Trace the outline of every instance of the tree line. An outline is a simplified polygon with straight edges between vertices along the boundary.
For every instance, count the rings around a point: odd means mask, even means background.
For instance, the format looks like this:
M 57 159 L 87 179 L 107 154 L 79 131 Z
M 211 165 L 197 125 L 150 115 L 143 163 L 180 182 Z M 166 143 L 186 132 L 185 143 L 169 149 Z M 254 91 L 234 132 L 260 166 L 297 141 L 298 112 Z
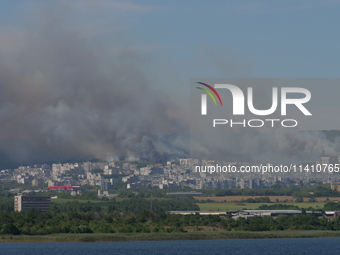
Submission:
M 255 216 L 253 218 L 247 219 L 241 217 L 237 219 L 224 219 L 218 216 L 193 214 L 187 215 L 171 214 L 162 210 L 153 211 L 148 209 L 144 209 L 133 212 L 105 211 L 100 212 L 94 211 L 81 212 L 69 211 L 61 212 L 56 208 L 54 208 L 46 213 L 42 213 L 38 210 L 32 209 L 26 212 L 0 212 L 0 234 L 7 235 L 44 235 L 56 233 L 146 233 L 155 232 L 159 233 L 182 232 L 188 227 L 200 230 L 204 227 L 211 227 L 225 230 L 226 231 L 261 231 L 284 230 L 340 230 L 340 218 L 329 220 L 325 218 L 318 218 L 313 215 L 283 216 L 275 218 L 267 216 L 263 217 Z

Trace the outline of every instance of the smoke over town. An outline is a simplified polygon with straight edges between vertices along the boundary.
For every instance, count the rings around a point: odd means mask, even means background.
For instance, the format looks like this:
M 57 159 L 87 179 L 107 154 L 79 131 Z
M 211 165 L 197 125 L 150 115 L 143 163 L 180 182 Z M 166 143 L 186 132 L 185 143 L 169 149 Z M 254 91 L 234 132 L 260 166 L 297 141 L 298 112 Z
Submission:
M 268 109 L 272 102 L 272 87 L 297 87 L 308 88 L 313 96 L 310 104 L 306 104 L 307 109 L 311 110 L 313 114 L 307 117 L 294 105 L 289 105 L 286 116 L 281 114 L 281 103 L 269 117 L 254 114 L 248 110 L 248 103 L 242 103 L 246 109 L 245 114 L 233 115 L 233 101 L 232 94 L 225 89 L 217 90 L 223 101 L 223 106 L 214 106 L 210 97 L 206 115 L 201 114 L 200 102 L 201 91 L 192 85 L 191 104 L 192 113 L 190 126 L 191 130 L 191 154 L 193 158 L 224 160 L 239 162 L 273 163 L 280 164 L 315 162 L 324 156 L 333 157 L 340 155 L 340 145 L 339 132 L 329 129 L 336 129 L 338 120 L 336 110 L 336 101 L 332 94 L 338 90 L 337 85 L 339 81 L 335 79 L 296 79 L 292 78 L 264 79 L 234 79 L 206 79 L 208 84 L 234 84 L 246 91 L 248 87 L 252 87 L 258 93 L 253 96 L 257 109 Z M 324 105 L 326 100 L 331 101 L 332 108 Z M 288 127 L 283 123 L 287 121 L 292 127 Z M 321 92 L 319 84 L 323 84 L 323 88 Z M 197 81 L 192 78 L 192 82 Z
M 18 22 L 9 22 L 18 26 L 1 25 L 0 30 L 0 160 L 6 159 L 18 162 L 23 161 L 28 163 L 74 159 L 113 159 L 122 158 L 147 160 L 156 162 L 162 161 L 170 154 L 188 155 L 189 150 L 188 127 L 189 114 L 183 102 L 190 100 L 188 94 L 181 99 L 182 87 L 188 88 L 191 74 L 186 74 L 184 84 L 172 83 L 167 80 L 176 72 L 162 70 L 158 65 L 162 56 L 154 56 L 150 45 L 142 47 L 137 35 L 129 35 L 129 25 L 122 22 L 120 13 L 133 12 L 134 15 L 158 10 L 157 7 L 117 1 L 87 1 L 57 1 L 47 4 L 39 3 L 26 10 Z M 224 158 L 232 156 L 238 152 L 242 157 L 237 160 L 259 160 L 268 161 L 294 158 L 305 161 L 315 160 L 324 155 L 337 156 L 339 143 L 327 141 L 322 133 L 315 131 L 311 133 L 277 132 L 263 135 L 247 129 L 247 135 L 236 136 L 231 132 L 222 139 L 218 136 L 214 144 Z M 248 77 L 259 61 L 251 56 L 245 57 L 235 51 L 226 52 L 207 46 L 199 49 L 197 56 L 186 56 L 190 63 L 197 69 L 197 63 L 203 63 L 204 70 L 215 69 L 224 76 L 233 76 Z M 328 123 L 324 116 L 326 110 L 335 116 L 339 110 L 333 105 L 325 110 L 318 108 L 319 114 L 313 109 L 313 117 L 325 120 L 318 123 Z M 336 102 L 329 98 L 338 94 L 334 93 L 318 100 L 325 102 Z M 213 153 L 206 145 L 201 148 L 204 156 Z M 74 15 L 75 9 L 85 16 Z M 311 93 L 320 96 L 320 90 Z M 105 20 L 99 18 L 105 12 Z M 320 126 L 319 130 L 329 128 Z M 198 55 L 201 61 L 195 61 Z M 338 124 L 333 123 L 332 130 Z M 213 137 L 209 137 L 209 142 L 213 141 Z M 315 123 L 311 123 L 310 127 L 314 127 Z
M 186 124 L 180 119 L 183 113 L 177 102 L 170 101 L 167 91 L 161 89 L 160 84 L 147 76 L 145 67 L 150 60 L 132 49 L 122 47 L 110 48 L 105 44 L 86 39 L 79 31 L 67 28 L 62 16 L 57 18 L 56 11 L 43 10 L 44 16 L 38 13 L 38 17 L 28 19 L 28 29 L 1 29 L 0 60 L 0 148 L 2 156 L 17 161 L 35 161 L 60 160 L 73 158 L 84 159 L 93 158 L 112 159 L 121 157 L 159 161 L 163 153 L 184 152 L 182 145 L 176 146 L 178 134 L 185 133 Z M 40 23 L 31 27 L 34 23 Z

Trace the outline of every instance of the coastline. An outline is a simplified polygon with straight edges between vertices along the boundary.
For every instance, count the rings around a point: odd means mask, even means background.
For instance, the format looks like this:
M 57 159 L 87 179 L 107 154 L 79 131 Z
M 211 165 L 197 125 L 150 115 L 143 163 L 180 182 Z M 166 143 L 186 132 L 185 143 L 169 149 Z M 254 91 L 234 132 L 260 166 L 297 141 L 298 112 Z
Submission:
M 22 235 L 6 235 L 0 236 L 0 243 L 12 243 L 35 242 L 101 242 L 124 241 L 164 241 L 187 240 L 208 240 L 231 239 L 261 239 L 284 238 L 309 238 L 340 237 L 340 231 L 327 231 L 308 230 L 304 231 L 294 230 L 288 230 L 284 231 L 265 231 L 261 232 L 241 231 L 197 231 L 189 232 L 167 233 L 115 233 L 111 234 L 107 233 L 81 234 L 56 234 L 36 236 Z

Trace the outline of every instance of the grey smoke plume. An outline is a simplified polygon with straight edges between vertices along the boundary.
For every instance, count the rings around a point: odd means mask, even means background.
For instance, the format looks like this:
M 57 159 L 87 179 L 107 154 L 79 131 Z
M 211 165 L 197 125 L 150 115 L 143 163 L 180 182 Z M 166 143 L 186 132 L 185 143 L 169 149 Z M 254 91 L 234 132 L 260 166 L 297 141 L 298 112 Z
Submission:
M 2 30 L 1 38 L 6 38 L 6 43 L 0 44 L 0 150 L 2 154 L 14 160 L 35 161 L 58 160 L 73 158 L 85 159 L 90 158 L 99 158 L 103 159 L 125 157 L 158 161 L 163 153 L 184 151 L 181 146 L 176 147 L 176 137 L 187 129 L 186 124 L 179 116 L 183 116 L 183 112 L 176 102 L 169 101 L 167 92 L 157 87 L 157 83 L 146 74 L 145 66 L 149 60 L 136 52 L 127 48 L 118 47 L 113 50 L 99 43 L 94 43 L 85 39 L 74 30 L 65 28 L 65 24 L 52 13 L 52 17 L 45 18 L 40 16 L 35 21 L 40 24 L 29 29 L 15 33 Z M 155 137 L 164 137 L 168 135 L 169 139 L 161 138 L 155 143 Z
M 277 120 L 290 119 L 296 120 L 299 124 L 296 128 L 284 127 L 280 124 L 273 127 L 267 122 L 262 128 L 251 127 L 247 124 L 242 125 L 252 119 L 266 120 L 267 116 L 260 116 L 252 114 L 247 107 L 244 115 L 237 116 L 232 114 L 232 105 L 233 99 L 230 92 L 225 90 L 217 90 L 223 100 L 223 106 L 214 106 L 212 100 L 208 102 L 207 113 L 206 117 L 201 115 L 200 101 L 201 91 L 192 86 L 191 107 L 192 111 L 191 118 L 191 157 L 228 161 L 283 164 L 314 162 L 324 156 L 333 157 L 340 155 L 340 145 L 339 132 L 329 130 L 338 128 L 338 114 L 332 110 L 338 108 L 338 100 L 333 99 L 333 94 L 337 95 L 339 79 L 288 79 L 283 78 L 273 79 L 235 79 L 207 79 L 202 81 L 211 84 L 235 84 L 245 91 L 247 87 L 253 87 L 257 92 L 254 96 L 254 101 L 257 109 L 268 109 L 272 103 L 271 92 L 272 86 L 279 87 L 297 87 L 308 88 L 313 96 L 313 100 L 306 107 L 313 112 L 313 116 L 305 116 L 295 107 L 288 108 L 287 115 L 281 115 L 280 107 L 268 118 Z M 213 119 L 226 119 L 229 124 L 213 126 Z M 327 138 L 326 132 L 333 135 L 332 139 Z M 231 126 L 230 122 L 239 123 Z M 321 90 L 319 84 L 324 85 Z M 319 130 L 313 130 L 316 126 Z M 197 79 L 192 79 L 193 83 Z M 325 106 L 325 102 L 330 105 Z

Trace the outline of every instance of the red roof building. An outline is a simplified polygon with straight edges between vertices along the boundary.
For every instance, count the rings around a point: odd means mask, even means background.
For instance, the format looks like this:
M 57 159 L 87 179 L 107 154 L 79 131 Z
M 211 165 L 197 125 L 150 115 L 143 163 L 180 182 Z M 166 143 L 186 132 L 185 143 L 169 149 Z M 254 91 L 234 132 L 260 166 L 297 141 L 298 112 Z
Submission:
M 80 190 L 80 187 L 78 186 L 49 186 L 47 189 L 47 190 L 52 191 L 76 191 Z

